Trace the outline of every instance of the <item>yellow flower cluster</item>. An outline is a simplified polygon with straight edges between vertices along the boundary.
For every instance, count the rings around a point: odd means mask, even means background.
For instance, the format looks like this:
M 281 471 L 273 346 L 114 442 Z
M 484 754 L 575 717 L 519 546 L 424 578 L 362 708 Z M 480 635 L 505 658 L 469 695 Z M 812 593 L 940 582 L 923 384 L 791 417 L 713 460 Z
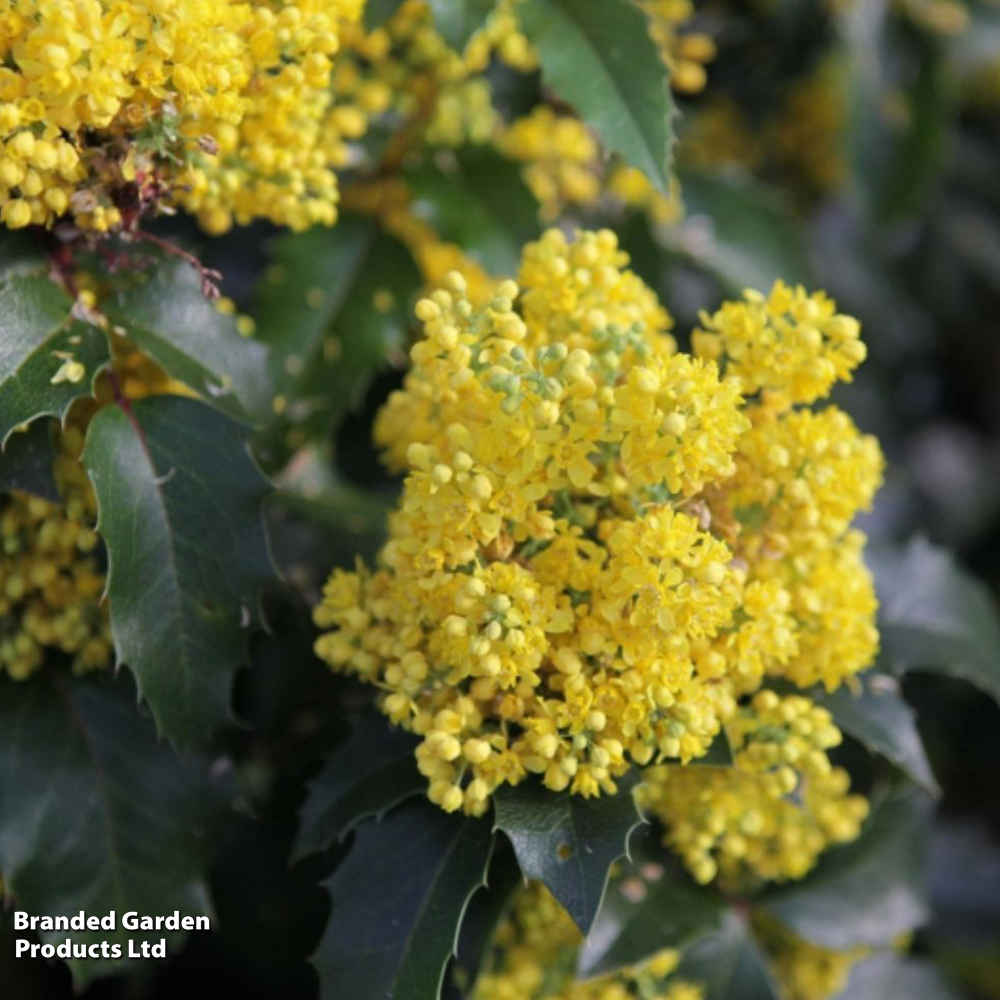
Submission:
M 773 691 L 761 691 L 725 727 L 734 751 L 734 768 L 663 766 L 647 770 L 637 794 L 641 804 L 664 823 L 666 843 L 677 851 L 698 882 L 707 883 L 719 875 L 728 886 L 740 891 L 752 887 L 757 880 L 782 881 L 805 876 L 827 845 L 854 840 L 869 809 L 864 797 L 848 794 L 849 777 L 843 769 L 832 767 L 826 752 L 843 739 L 827 711 L 803 696 L 778 697 Z
M 875 650 L 874 597 L 860 558 L 861 536 L 843 533 L 851 515 L 876 486 L 881 460 L 876 447 L 834 409 L 815 414 L 774 407 L 814 384 L 800 376 L 825 361 L 825 338 L 790 338 L 814 346 L 815 356 L 778 367 L 760 393 L 761 373 L 745 365 L 726 378 L 713 360 L 676 353 L 669 314 L 632 271 L 611 232 L 581 233 L 572 241 L 555 229 L 524 249 L 518 284 L 504 281 L 483 308 L 474 308 L 458 273 L 416 308 L 426 335 L 412 350 L 412 370 L 376 420 L 376 437 L 391 467 L 409 472 L 378 570 L 335 571 L 315 612 L 320 658 L 383 688 L 385 714 L 424 737 L 416 753 L 435 803 L 481 815 L 496 787 L 538 773 L 550 789 L 588 795 L 610 792 L 632 763 L 699 757 L 736 710 L 736 698 L 759 688 L 765 673 L 833 683 L 866 665 Z M 743 342 L 718 320 L 712 344 L 725 366 Z M 795 292 L 792 299 L 814 304 L 817 323 L 826 315 L 826 299 Z M 769 463 L 757 472 L 756 455 L 763 448 Z M 744 400 L 740 388 L 768 401 Z
M 332 84 L 338 103 L 356 107 L 371 118 L 388 113 L 393 138 L 386 153 L 396 160 L 403 148 L 420 141 L 432 146 L 457 146 L 467 142 L 483 144 L 491 140 L 499 120 L 492 103 L 492 91 L 484 74 L 494 56 L 514 68 L 527 71 L 536 68 L 536 59 L 512 12 L 512 0 L 501 0 L 482 29 L 475 33 L 463 53 L 451 49 L 437 30 L 427 0 L 405 0 L 385 23 L 368 32 L 358 23 L 345 28 L 342 35 L 343 50 L 334 69 Z
M 669 198 L 659 192 L 641 171 L 617 162 L 609 166 L 593 133 L 583 122 L 573 116 L 557 114 L 549 105 L 539 105 L 528 114 L 516 120 L 498 134 L 495 145 L 509 159 L 524 164 L 522 174 L 526 184 L 540 204 L 540 217 L 546 221 L 553 221 L 572 208 L 589 208 L 606 201 L 610 207 L 630 206 L 646 211 L 654 223 L 673 223 L 683 214 L 679 186 L 673 180 Z
M 840 994 L 846 986 L 852 967 L 871 952 L 866 947 L 857 947 L 843 951 L 833 951 L 802 939 L 774 920 L 756 913 L 752 919 L 757 938 L 766 948 L 771 965 L 786 1000 L 827 1000 Z
M 103 667 L 110 663 L 112 647 L 109 623 L 101 602 L 106 578 L 98 551 L 99 539 L 92 527 L 96 519 L 96 500 L 78 457 L 83 445 L 82 433 L 73 425 L 62 432 L 54 472 L 63 502 L 59 503 L 17 492 L 0 496 L 0 669 L 15 680 L 24 680 L 43 665 L 47 649 L 71 656 L 73 671 L 80 672 Z
M 717 533 L 726 539 L 747 573 L 747 589 L 756 588 L 788 617 L 765 642 L 770 655 L 760 664 L 745 655 L 739 658 L 744 690 L 752 690 L 761 670 L 805 686 L 821 682 L 830 690 L 870 664 L 878 648 L 874 585 L 862 561 L 863 535 L 849 527 L 857 511 L 868 507 L 881 479 L 884 459 L 875 438 L 860 434 L 850 418 L 836 407 L 815 411 L 801 407 L 827 394 L 836 380 L 847 380 L 865 354 L 856 320 L 837 313 L 831 300 L 777 283 L 768 297 L 748 292 L 740 302 L 727 303 L 712 316 L 705 315 L 692 340 L 696 355 L 717 361 L 724 373 L 737 379 L 747 399 L 751 430 L 742 437 L 735 457 L 736 475 L 706 492 L 708 514 Z
M 670 977 L 677 967 L 679 954 L 666 948 L 641 965 L 581 982 L 576 980 L 575 971 L 583 937 L 570 918 L 545 887 L 538 883 L 532 883 L 518 894 L 510 914 L 498 927 L 484 969 L 471 992 L 471 1000 L 631 1000 L 638 995 L 648 1000 L 702 1000 L 703 992 L 699 987 Z
M 0 217 L 9 228 L 51 223 L 66 213 L 87 229 L 106 230 L 128 221 L 151 201 L 177 204 L 195 213 L 211 233 L 261 216 L 296 229 L 336 220 L 337 185 L 333 169 L 348 160 L 347 142 L 364 130 L 359 110 L 335 106 L 329 83 L 340 30 L 359 17 L 364 0 L 251 0 L 129 0 L 0 0 Z
M 705 33 L 685 30 L 685 26 L 694 16 L 694 3 L 690 0 L 640 0 L 639 5 L 650 17 L 650 33 L 659 46 L 663 60 L 669 69 L 671 87 L 680 94 L 694 94 L 703 90 L 707 82 L 707 73 L 705 66 L 715 58 L 716 48 L 714 40 Z

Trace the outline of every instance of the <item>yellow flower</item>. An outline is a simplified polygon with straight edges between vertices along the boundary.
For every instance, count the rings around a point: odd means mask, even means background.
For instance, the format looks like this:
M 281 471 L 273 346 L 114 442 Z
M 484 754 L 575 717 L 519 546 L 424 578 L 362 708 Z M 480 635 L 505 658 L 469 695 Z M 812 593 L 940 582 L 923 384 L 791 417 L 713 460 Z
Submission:
M 364 0 L 293 0 L 277 9 L 266 0 L 176 0 L 172 3 L 36 0 L 2 0 L 0 14 L 6 28 L 0 35 L 0 87 L 5 107 L 0 119 L 0 216 L 11 229 L 30 224 L 50 225 L 65 213 L 81 226 L 99 231 L 115 228 L 151 203 L 176 204 L 196 214 L 211 233 L 260 217 L 298 229 L 335 221 L 337 192 L 334 169 L 347 161 L 347 144 L 364 132 L 365 118 L 353 108 L 335 105 L 329 83 L 340 32 L 359 17 Z
M 864 797 L 849 794 L 848 773 L 831 765 L 826 752 L 842 740 L 828 712 L 801 695 L 782 698 L 763 690 L 733 716 L 725 728 L 734 751 L 735 767 L 727 768 L 661 766 L 647 771 L 637 794 L 639 802 L 666 826 L 665 842 L 677 851 L 697 881 L 708 882 L 719 876 L 731 891 L 749 890 L 759 881 L 781 881 L 800 878 L 810 870 L 825 847 L 855 839 L 869 808 Z
M 377 568 L 333 573 L 316 613 L 321 658 L 382 688 L 384 713 L 423 738 L 416 754 L 432 800 L 446 809 L 482 814 L 495 788 L 537 774 L 550 789 L 588 796 L 609 793 L 631 765 L 701 757 L 724 725 L 739 725 L 738 699 L 757 690 L 767 674 L 833 686 L 869 663 L 877 644 L 874 597 L 860 558 L 862 537 L 847 529 L 855 510 L 869 500 L 880 476 L 881 454 L 839 411 L 777 413 L 743 399 L 735 378 L 720 378 L 715 363 L 675 352 L 670 316 L 627 264 L 611 232 L 580 233 L 571 241 L 555 229 L 524 249 L 518 284 L 500 281 L 483 305 L 472 304 L 467 280 L 457 272 L 416 308 L 426 336 L 412 348 L 412 370 L 377 418 L 375 433 L 390 466 L 408 473 Z M 794 863 L 809 864 L 817 849 L 811 839 Z M 841 779 L 810 775 L 815 788 Z
M 854 965 L 870 953 L 870 948 L 857 947 L 841 951 L 834 951 L 809 942 L 795 935 L 776 921 L 757 912 L 753 919 L 754 929 L 758 939 L 765 945 L 773 969 L 788 1000 L 827 1000 L 840 994 L 847 984 L 849 975 Z
M 498 926 L 481 973 L 472 990 L 471 1000 L 605 1000 L 626 1000 L 637 995 L 656 1000 L 702 1000 L 704 994 L 699 986 L 672 977 L 681 956 L 674 949 L 663 949 L 642 964 L 579 982 L 574 974 L 583 939 L 573 922 L 544 886 L 533 882 L 517 894 L 510 913 Z
M 83 443 L 82 433 L 73 425 L 61 434 L 54 472 L 61 495 L 60 503 L 18 492 L 0 496 L 0 617 L 4 622 L 4 633 L 0 643 L 0 670 L 16 681 L 25 679 L 42 666 L 49 650 L 67 656 L 75 673 L 108 666 L 113 651 L 106 609 L 101 602 L 106 578 L 98 550 L 99 541 L 93 526 L 96 519 L 96 502 L 85 472 L 78 459 Z
M 727 303 L 713 315 L 701 314 L 701 328 L 695 331 L 692 339 L 697 356 L 716 360 L 727 374 L 738 377 L 745 395 L 760 395 L 763 402 L 775 409 L 786 409 L 796 403 L 811 403 L 827 395 L 835 380 L 849 381 L 853 370 L 866 356 L 858 322 L 850 317 L 836 313 L 834 302 L 821 293 L 809 295 L 800 287 L 793 289 L 778 281 L 767 297 L 752 291 L 745 292 L 743 301 Z

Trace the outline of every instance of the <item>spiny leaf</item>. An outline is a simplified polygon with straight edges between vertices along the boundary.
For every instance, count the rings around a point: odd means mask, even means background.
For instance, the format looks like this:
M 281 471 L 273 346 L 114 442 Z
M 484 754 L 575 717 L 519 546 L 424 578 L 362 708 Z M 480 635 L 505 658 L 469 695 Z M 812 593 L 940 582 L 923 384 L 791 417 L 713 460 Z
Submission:
M 973 684 L 1000 702 L 1000 619 L 994 599 L 983 583 L 961 569 L 947 551 L 933 546 L 923 539 L 916 539 L 903 550 L 874 549 L 866 556 L 875 576 L 880 602 L 879 622 L 885 663 L 896 671 L 914 668 L 932 670 L 959 677 Z
M 647 19 L 630 0 L 526 0 L 517 7 L 518 16 L 526 34 L 538 51 L 544 81 L 596 131 L 607 149 L 620 155 L 627 163 L 643 172 L 664 195 L 669 194 L 673 106 L 667 80 L 667 71 L 650 36 Z
M 220 808 L 219 794 L 210 786 L 206 761 L 180 762 L 137 709 L 133 687 L 126 677 L 73 678 L 59 668 L 24 683 L 0 679 L 0 864 L 8 893 L 18 906 L 36 915 L 104 915 L 111 910 L 165 915 L 176 909 L 194 916 L 208 913 L 204 876 L 210 856 L 210 836 Z M 167 938 L 175 943 L 179 935 L 160 932 L 146 935 L 122 931 L 43 934 L 48 940 L 87 943 Z M 117 970 L 121 964 L 109 959 L 73 962 L 71 967 L 78 986 Z
M 109 550 L 108 600 L 117 656 L 135 673 L 141 696 L 148 701 L 160 731 L 178 746 L 186 747 L 209 735 L 228 715 L 233 671 L 243 663 L 260 587 L 272 575 L 259 505 L 268 485 L 250 459 L 246 444 L 246 428 L 195 399 L 161 395 L 134 403 L 128 413 L 116 405 L 99 410 L 88 430 L 84 460 L 96 490 L 100 513 L 99 530 Z
M 455 951 L 463 916 L 473 894 L 484 882 L 493 844 L 488 821 L 451 816 L 426 801 L 402 806 L 380 821 L 367 821 L 357 829 L 352 849 L 325 885 L 331 895 L 331 916 L 312 961 L 319 974 L 322 1000 L 342 1000 L 347 989 L 352 996 L 383 1000 L 438 1000 L 446 964 Z
M 4 445 L 14 429 L 42 415 L 63 418 L 70 405 L 76 398 L 90 394 L 94 377 L 109 361 L 109 351 L 106 337 L 102 330 L 73 318 L 73 301 L 47 277 L 14 275 L 0 283 L 0 445 Z
M 645 838 L 639 832 L 633 837 L 632 860 L 612 881 L 579 956 L 578 970 L 580 977 L 594 977 L 622 968 L 639 964 L 664 948 L 683 949 L 694 940 L 719 928 L 725 906 L 723 900 L 712 890 L 698 885 L 665 858 L 656 834 L 651 831 Z
M 318 776 L 311 782 L 293 855 L 297 859 L 324 850 L 343 838 L 361 822 L 371 817 L 380 817 L 405 799 L 418 794 L 426 787 L 426 781 L 416 767 L 414 752 L 418 739 L 411 734 L 391 726 L 385 719 L 375 716 L 361 724 L 332 755 Z
M 829 850 L 811 874 L 797 883 L 775 889 L 764 896 L 761 903 L 767 912 L 802 938 L 832 950 L 844 950 L 861 945 L 871 946 L 888 945 L 899 935 L 912 930 L 926 919 L 928 911 L 924 881 L 930 799 L 920 792 L 897 792 L 877 807 L 855 842 Z
M 731 910 L 726 914 L 721 929 L 701 938 L 686 951 L 677 972 L 677 977 L 701 986 L 704 992 L 704 1000 L 779 1000 L 780 995 L 768 971 L 763 957 L 742 918 Z
M 516 786 L 501 786 L 494 795 L 496 829 L 503 831 L 511 841 L 524 875 L 543 882 L 566 910 L 583 933 L 589 933 L 605 892 L 612 863 L 627 853 L 629 833 L 643 821 L 631 795 L 637 778 L 631 773 L 618 782 L 618 793 L 592 798 L 550 791 L 537 781 L 526 781 Z
M 185 384 L 217 408 L 236 418 L 260 421 L 269 416 L 271 393 L 266 369 L 267 353 L 263 344 L 239 334 L 233 317 L 222 313 L 204 295 L 197 272 L 184 261 L 161 264 L 146 283 L 121 293 L 104 308 L 115 328 L 126 333 L 132 342 L 159 363 L 170 376 Z
M 934 796 L 940 791 L 930 767 L 922 741 L 916 725 L 914 712 L 903 698 L 897 680 L 889 675 L 869 672 L 860 677 L 860 691 L 856 694 L 845 686 L 829 694 L 819 691 L 813 692 L 813 699 L 832 714 L 834 721 L 841 730 L 856 739 L 874 753 L 882 755 Z
M 499 843 L 489 865 L 486 887 L 474 894 L 463 920 L 454 966 L 454 980 L 457 987 L 466 993 L 489 956 L 496 930 L 513 905 L 518 889 L 523 886 L 523 879 L 514 853 Z

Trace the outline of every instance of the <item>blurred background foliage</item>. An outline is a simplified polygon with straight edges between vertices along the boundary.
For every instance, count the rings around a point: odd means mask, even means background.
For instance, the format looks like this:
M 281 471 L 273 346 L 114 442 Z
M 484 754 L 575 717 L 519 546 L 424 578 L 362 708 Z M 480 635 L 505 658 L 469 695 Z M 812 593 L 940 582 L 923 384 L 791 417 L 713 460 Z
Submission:
M 656 195 L 571 128 L 560 141 L 558 121 L 571 115 L 530 67 L 494 58 L 483 76 L 487 106 L 503 125 L 503 140 L 463 119 L 479 98 L 464 96 L 451 111 L 433 79 L 417 106 L 387 109 L 358 143 L 356 164 L 342 176 L 342 219 L 335 228 L 288 236 L 260 224 L 210 240 L 182 218 L 159 221 L 153 231 L 187 246 L 224 275 L 223 290 L 271 349 L 276 417 L 256 445 L 280 489 L 269 505 L 274 553 L 289 586 L 271 588 L 266 604 L 273 631 L 253 643 L 254 670 L 239 674 L 235 701 L 242 724 L 215 747 L 221 763 L 233 762 L 242 818 L 228 826 L 211 879 L 218 931 L 192 937 L 178 958 L 89 986 L 86 1000 L 313 998 L 317 982 L 307 963 L 325 924 L 330 903 L 317 883 L 337 864 L 338 852 L 287 866 L 306 782 L 364 712 L 369 698 L 358 686 L 317 666 L 308 611 L 331 567 L 374 555 L 398 484 L 384 473 L 370 439 L 374 413 L 400 379 L 415 330 L 412 307 L 421 289 L 455 266 L 484 284 L 513 271 L 521 245 L 550 223 L 614 227 L 640 273 L 670 306 L 681 334 L 724 296 L 782 278 L 829 291 L 842 311 L 861 318 L 870 359 L 839 400 L 863 429 L 878 434 L 889 460 L 886 484 L 863 525 L 876 545 L 926 534 L 1000 592 L 1000 3 L 972 0 L 677 0 L 673 46 L 677 183 L 669 199 Z M 1000 710 L 987 696 L 955 680 L 910 673 L 904 681 L 942 791 L 932 848 L 932 920 L 917 936 L 914 951 L 938 959 L 970 998 L 1000 998 Z M 2 995 L 19 1000 L 71 995 L 70 975 L 62 966 L 14 961 L 0 948 Z M 540 137 L 505 126 L 537 108 L 546 109 Z M 428 107 L 443 108 L 437 137 L 425 128 Z M 398 4 L 369 4 L 389 17 Z

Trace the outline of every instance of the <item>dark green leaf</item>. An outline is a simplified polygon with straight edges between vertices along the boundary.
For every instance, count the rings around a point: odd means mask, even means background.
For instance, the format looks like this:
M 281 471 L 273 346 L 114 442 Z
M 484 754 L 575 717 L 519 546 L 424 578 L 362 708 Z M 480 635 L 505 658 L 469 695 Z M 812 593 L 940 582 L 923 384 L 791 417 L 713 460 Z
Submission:
M 318 226 L 302 234 L 289 233 L 278 238 L 271 244 L 271 263 L 257 288 L 250 312 L 256 322 L 256 337 L 268 346 L 272 381 L 278 392 L 289 393 L 316 360 L 331 326 L 351 289 L 368 262 L 377 234 L 377 227 L 369 220 L 345 217 L 332 229 Z
M 641 963 L 663 948 L 683 949 L 693 940 L 718 929 L 725 906 L 721 898 L 711 890 L 694 884 L 686 874 L 664 864 L 652 851 L 641 852 L 633 845 L 633 862 L 612 880 L 597 916 L 580 953 L 578 970 L 581 977 L 591 977 Z
M 50 420 L 33 421 L 26 429 L 12 433 L 0 455 L 0 493 L 16 490 L 25 492 L 54 501 L 59 501 L 59 493 L 54 474 L 55 447 L 52 440 Z
M 234 317 L 221 313 L 204 295 L 197 272 L 186 262 L 160 264 L 148 281 L 119 295 L 104 308 L 108 317 L 133 343 L 159 363 L 170 376 L 185 384 L 219 409 L 234 417 L 260 422 L 270 414 L 271 391 L 266 368 L 267 352 L 262 344 L 239 333 Z
M 489 151 L 475 150 L 463 153 L 442 169 L 427 164 L 406 176 L 414 194 L 413 209 L 416 214 L 433 226 L 443 239 L 457 244 L 490 273 L 496 276 L 508 276 L 517 274 L 523 245 L 538 236 L 538 204 L 524 184 L 518 166 Z
M 959 567 L 949 553 L 918 538 L 902 550 L 871 549 L 867 557 L 875 576 L 880 603 L 880 627 L 885 663 L 893 669 L 923 668 L 954 675 L 970 682 L 1000 702 L 1000 621 L 994 599 L 985 585 Z
M 705 1000 L 779 1000 L 780 995 L 767 970 L 763 956 L 755 944 L 744 920 L 731 910 L 725 916 L 721 929 L 698 940 L 685 953 L 677 973 L 677 977 L 702 986 Z
M 489 866 L 486 888 L 475 893 L 463 919 L 454 968 L 454 982 L 465 996 L 488 956 L 495 932 L 502 919 L 509 913 L 518 889 L 523 886 L 523 878 L 512 850 L 502 848 L 495 851 Z
M 365 27 L 370 31 L 382 25 L 391 18 L 402 4 L 403 0 L 367 0 L 364 9 L 363 18 Z
M 739 173 L 713 174 L 686 172 L 681 175 L 681 188 L 686 211 L 685 222 L 668 236 L 672 247 L 709 272 L 721 283 L 727 294 L 738 295 L 747 287 L 767 292 L 778 278 L 790 283 L 811 283 L 803 233 L 780 192 Z
M 384 718 L 376 716 L 361 724 L 335 752 L 310 786 L 293 855 L 293 860 L 325 850 L 345 836 L 363 820 L 381 816 L 405 799 L 418 794 L 426 788 L 426 780 L 416 768 L 414 749 L 419 740 L 411 734 L 391 726 Z
M 469 40 L 485 23 L 488 16 L 495 6 L 495 0 L 428 0 L 433 14 L 435 27 L 451 48 L 459 52 L 463 52 Z
M 810 875 L 801 881 L 769 892 L 762 900 L 765 910 L 800 937 L 827 948 L 842 951 L 859 945 L 874 946 L 890 944 L 898 935 L 913 930 L 929 916 L 924 883 L 930 799 L 925 794 L 914 792 L 896 794 L 877 807 L 855 842 L 829 851 Z
M 842 731 L 856 739 L 874 753 L 882 755 L 930 793 L 938 795 L 939 789 L 930 767 L 923 744 L 915 722 L 915 713 L 903 698 L 896 679 L 887 675 L 870 672 L 860 677 L 861 690 L 856 695 L 845 686 L 829 694 L 818 690 L 811 695 L 818 704 L 830 711 L 836 724 Z
M 74 399 L 90 394 L 95 375 L 110 360 L 107 340 L 103 331 L 73 318 L 73 301 L 59 287 L 46 277 L 11 276 L 0 285 L 0 436 L 2 446 L 15 428 L 43 414 L 63 418 Z M 83 371 L 72 381 L 65 377 L 67 363 L 73 360 L 83 366 Z
M 488 821 L 448 815 L 427 801 L 401 807 L 381 821 L 368 821 L 359 827 L 349 854 L 325 885 L 332 898 L 331 916 L 312 961 L 319 973 L 322 1000 L 342 1000 L 347 995 L 374 1000 L 438 1000 L 446 964 L 455 951 L 463 916 L 473 894 L 484 883 L 493 842 Z
M 496 829 L 502 830 L 511 841 L 525 877 L 543 881 L 585 935 L 590 931 L 604 895 L 612 862 L 627 854 L 629 833 L 642 822 L 632 796 L 636 775 L 630 774 L 618 782 L 620 790 L 614 795 L 603 794 L 594 798 L 550 791 L 537 781 L 526 781 L 515 787 L 501 786 L 494 795 Z
M 289 425 L 302 426 L 312 435 L 325 435 L 362 398 L 375 374 L 393 351 L 400 353 L 412 327 L 411 300 L 420 286 L 420 277 L 408 251 L 397 241 L 378 231 L 372 223 L 345 217 L 333 230 L 317 229 L 304 234 L 284 237 L 276 243 L 275 261 L 262 284 L 253 310 L 260 338 L 270 347 L 272 376 L 285 405 L 276 433 L 265 444 L 277 464 L 291 443 L 296 448 L 302 441 L 289 442 L 286 433 Z
M 836 995 L 836 1000 L 913 1000 L 961 1000 L 962 995 L 953 988 L 938 971 L 926 962 L 907 959 L 893 953 L 887 953 L 874 956 L 859 963 L 852 969 L 846 990 Z
M 36 915 L 106 915 L 109 911 L 164 915 L 177 911 L 197 916 L 208 912 L 204 874 L 209 858 L 209 836 L 218 812 L 218 797 L 209 784 L 205 762 L 181 763 L 137 709 L 133 686 L 123 677 L 75 678 L 53 672 L 22 683 L 0 680 L 0 869 L 16 905 Z M 92 943 L 104 940 L 125 945 L 128 940 L 168 938 L 168 947 L 177 945 L 179 934 L 124 932 L 44 933 L 47 940 Z M 115 970 L 114 960 L 74 961 L 73 972 L 78 984 Z
M 128 414 L 117 406 L 105 407 L 92 419 L 83 458 L 96 490 L 100 512 L 99 529 L 110 554 L 108 597 L 117 656 L 136 676 L 141 696 L 148 700 L 160 730 L 179 746 L 188 746 L 209 734 L 228 717 L 232 673 L 243 663 L 259 588 L 272 575 L 259 505 L 268 485 L 250 459 L 246 444 L 246 428 L 196 400 L 174 396 L 159 396 L 133 403 Z
M 525 32 L 538 51 L 544 81 L 590 125 L 595 128 L 607 150 L 618 153 L 628 164 L 642 171 L 663 194 L 669 194 L 671 146 L 673 138 L 673 105 L 667 79 L 667 71 L 650 36 L 647 19 L 630 0 L 526 0 L 516 8 Z

